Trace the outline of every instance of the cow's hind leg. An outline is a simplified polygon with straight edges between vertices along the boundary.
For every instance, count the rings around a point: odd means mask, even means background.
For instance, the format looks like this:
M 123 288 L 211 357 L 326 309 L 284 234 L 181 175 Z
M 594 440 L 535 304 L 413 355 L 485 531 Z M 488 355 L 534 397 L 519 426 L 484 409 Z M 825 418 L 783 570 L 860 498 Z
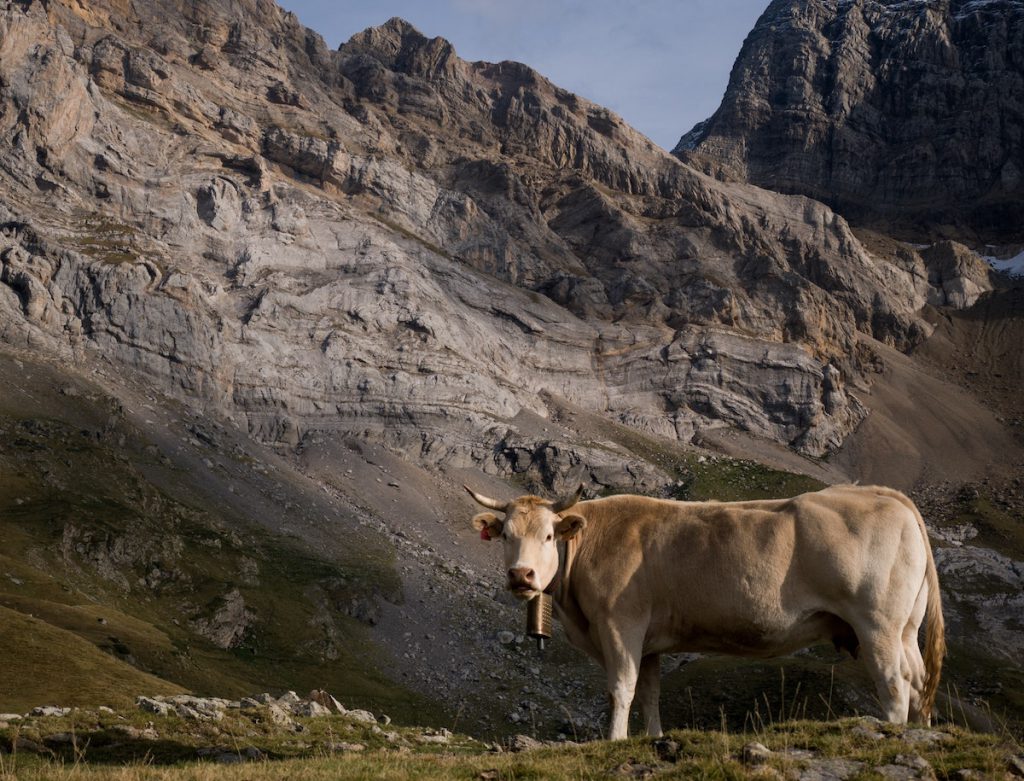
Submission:
M 861 654 L 864 663 L 875 684 L 884 717 L 887 721 L 895 723 L 907 723 L 910 699 L 910 668 L 907 661 L 902 640 L 901 632 L 876 632 L 858 632 L 861 642 Z
M 925 615 L 927 603 L 927 588 L 922 587 L 909 620 L 903 631 L 903 646 L 905 662 L 909 670 L 910 693 L 909 708 L 909 721 L 926 725 L 930 723 L 931 714 L 923 712 L 922 701 L 926 679 L 926 669 L 918 642 L 918 634 Z
M 639 699 L 647 734 L 654 737 L 660 737 L 662 733 L 660 714 L 660 656 L 656 654 L 649 654 L 642 658 L 637 686 L 637 699 Z
M 909 704 L 908 721 L 915 723 L 930 725 L 931 714 L 924 712 L 921 702 L 926 679 L 926 670 L 916 636 L 910 640 L 904 642 L 904 652 L 905 662 L 909 670 L 910 678 Z
M 621 624 L 611 623 L 601 630 L 601 648 L 605 663 L 611 710 L 610 714 L 608 738 L 612 740 L 623 739 L 628 736 L 628 722 L 629 712 L 635 692 L 640 669 L 644 628 L 637 624 Z

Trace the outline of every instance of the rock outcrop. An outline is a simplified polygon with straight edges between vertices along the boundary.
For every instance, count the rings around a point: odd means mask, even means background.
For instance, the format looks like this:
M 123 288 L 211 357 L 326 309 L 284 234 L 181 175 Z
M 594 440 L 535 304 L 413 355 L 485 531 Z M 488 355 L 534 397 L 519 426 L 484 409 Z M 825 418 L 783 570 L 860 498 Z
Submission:
M 1024 148 L 1020 142 L 1024 124 L 1021 101 L 1024 85 L 1024 4 L 1017 0 L 773 0 L 748 37 L 735 64 L 724 100 L 713 116 L 684 135 L 673 152 L 708 171 L 782 192 L 805 194 L 826 203 L 854 222 L 910 236 L 959 238 L 973 243 L 1021 241 L 1024 222 Z
M 971 307 L 983 293 L 993 290 L 993 272 L 986 262 L 968 248 L 958 243 L 946 240 L 937 243 L 923 250 L 921 254 L 929 269 L 929 284 L 931 288 L 929 303 L 938 306 L 961 310 Z

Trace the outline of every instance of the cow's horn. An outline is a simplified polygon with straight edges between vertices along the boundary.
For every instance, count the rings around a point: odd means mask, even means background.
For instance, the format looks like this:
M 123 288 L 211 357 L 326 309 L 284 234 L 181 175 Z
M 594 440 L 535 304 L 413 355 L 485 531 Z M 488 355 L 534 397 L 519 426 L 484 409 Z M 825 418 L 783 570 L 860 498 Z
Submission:
M 463 485 L 464 489 L 470 494 L 475 501 L 486 508 L 504 512 L 507 507 L 507 503 L 498 501 L 482 495 L 478 494 L 468 487 L 469 486 Z
M 571 497 L 554 502 L 552 506 L 552 512 L 559 513 L 564 511 L 575 505 L 581 497 L 584 490 L 584 485 L 582 482 Z

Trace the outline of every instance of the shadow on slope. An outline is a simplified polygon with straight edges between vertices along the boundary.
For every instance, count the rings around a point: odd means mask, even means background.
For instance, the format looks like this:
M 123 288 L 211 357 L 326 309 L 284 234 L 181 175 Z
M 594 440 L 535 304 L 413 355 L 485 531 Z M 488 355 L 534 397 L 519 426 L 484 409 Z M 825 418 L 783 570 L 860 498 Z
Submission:
M 18 357 L 0 356 L 0 604 L 17 616 L 0 649 L 0 709 L 17 711 L 42 703 L 118 703 L 139 695 L 184 688 L 220 696 L 241 696 L 268 689 L 328 688 L 351 705 L 386 710 L 396 717 L 438 713 L 423 699 L 394 684 L 379 671 L 386 658 L 372 641 L 367 627 L 379 602 L 402 599 L 391 551 L 360 528 L 355 517 L 317 497 L 270 454 L 262 454 L 228 430 L 157 400 L 117 401 L 86 380 Z M 80 681 L 80 697 L 65 676 L 50 673 L 58 658 L 88 644 L 95 650 L 79 656 L 95 665 L 95 682 Z M 315 525 L 327 541 L 318 551 L 294 531 L 297 524 Z M 26 654 L 26 645 L 39 635 L 57 638 L 53 654 Z

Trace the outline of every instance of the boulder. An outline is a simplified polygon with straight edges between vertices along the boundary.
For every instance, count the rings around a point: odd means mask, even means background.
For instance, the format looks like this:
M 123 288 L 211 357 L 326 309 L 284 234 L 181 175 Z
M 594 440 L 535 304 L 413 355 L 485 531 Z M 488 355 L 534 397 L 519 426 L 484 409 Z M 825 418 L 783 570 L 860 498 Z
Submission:
M 293 720 L 287 711 L 276 703 L 271 703 L 265 706 L 269 717 L 272 723 L 284 726 L 290 726 L 294 724 Z
M 136 699 L 136 706 L 141 710 L 161 716 L 165 716 L 175 711 L 170 704 L 151 698 L 141 696 Z
M 326 744 L 327 750 L 333 753 L 338 753 L 361 752 L 365 750 L 366 746 L 360 743 L 340 742 L 330 742 Z
M 319 703 L 314 701 L 301 701 L 291 706 L 291 711 L 293 715 L 303 717 L 316 717 L 329 716 L 331 712 L 325 707 Z
M 68 715 L 72 710 L 71 708 L 52 706 L 39 706 L 32 709 L 28 715 L 34 717 L 62 717 Z
M 306 699 L 320 704 L 332 713 L 343 714 L 347 712 L 344 706 L 335 698 L 327 692 L 321 689 L 311 690 Z
M 377 723 L 377 718 L 371 712 L 364 710 L 354 709 L 344 711 L 344 714 L 348 719 L 362 723 L 376 725 Z
M 512 752 L 522 752 L 535 750 L 544 746 L 543 742 L 524 734 L 518 734 L 509 739 L 508 744 L 508 750 Z

